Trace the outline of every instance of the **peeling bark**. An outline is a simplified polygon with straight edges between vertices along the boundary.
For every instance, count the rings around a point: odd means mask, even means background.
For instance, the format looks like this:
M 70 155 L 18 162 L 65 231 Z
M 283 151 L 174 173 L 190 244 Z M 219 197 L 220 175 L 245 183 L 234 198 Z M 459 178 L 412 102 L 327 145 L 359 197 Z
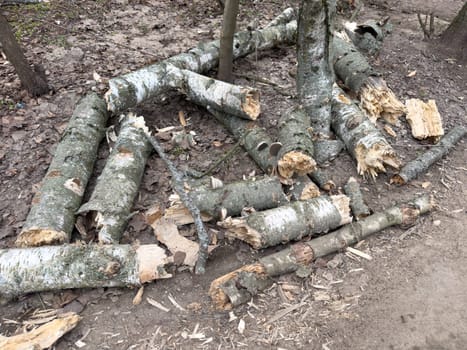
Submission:
M 357 221 L 361 219 L 370 215 L 371 214 L 370 210 L 363 200 L 362 192 L 361 192 L 359 183 L 354 177 L 350 177 L 344 187 L 344 191 L 346 195 L 350 198 L 350 205 L 352 212 L 353 216 Z
M 41 187 L 33 199 L 30 212 L 16 242 L 17 246 L 36 246 L 68 242 L 75 223 L 75 214 L 81 203 L 83 194 L 92 171 L 99 144 L 104 136 L 105 127 L 108 117 L 104 101 L 94 93 L 90 93 L 78 102 L 67 127 L 56 149 L 54 157 L 44 178 Z
M 333 92 L 333 98 L 332 105 L 333 109 L 332 122 L 332 127 L 335 132 L 345 144 L 348 151 L 357 162 L 357 170 L 360 175 L 368 175 L 374 178 L 380 172 L 385 172 L 387 165 L 397 169 L 399 168 L 399 161 L 394 150 L 376 127 L 366 116 L 344 93 L 339 87 L 335 86 Z
M 0 299 L 8 300 L 27 293 L 77 288 L 118 287 L 139 286 L 144 283 L 158 279 L 172 277 L 164 269 L 165 265 L 171 262 L 163 249 L 156 245 L 145 245 L 138 247 L 133 247 L 129 245 L 62 245 L 58 246 L 47 246 L 31 248 L 17 248 L 0 250 L 0 270 L 2 278 L 0 280 Z
M 302 266 L 307 265 L 316 259 L 341 250 L 373 234 L 394 225 L 412 226 L 419 216 L 428 212 L 434 208 L 434 203 L 429 196 L 422 196 L 407 204 L 398 205 L 367 217 L 358 222 L 343 227 L 333 232 L 306 242 L 296 243 L 278 252 L 259 259 L 257 263 L 250 265 L 246 265 L 236 270 L 218 278 L 212 282 L 209 292 L 211 298 L 216 309 L 228 310 L 250 300 L 255 295 L 273 284 L 273 277 L 296 271 Z
M 91 224 L 98 232 L 99 243 L 110 244 L 116 244 L 120 241 L 131 213 L 132 206 L 140 185 L 146 163 L 152 149 L 144 134 L 148 132 L 142 117 L 137 117 L 133 114 L 129 114 L 122 122 L 119 136 L 93 191 L 90 200 L 79 208 L 78 214 L 89 215 Z
M 349 203 L 349 198 L 343 195 L 335 196 L 321 196 L 305 201 L 300 201 L 276 208 L 254 213 L 245 218 L 229 218 L 217 224 L 226 229 L 226 234 L 231 237 L 237 238 L 246 242 L 258 249 L 285 243 L 294 240 L 298 240 L 307 235 L 326 232 L 351 221 Z
M 433 146 L 427 151 L 415 159 L 404 165 L 400 172 L 391 178 L 390 182 L 400 185 L 406 184 L 428 170 L 430 166 L 439 160 L 449 152 L 467 133 L 467 129 L 461 126 L 457 126 L 451 130 L 448 134 L 445 135 L 437 145 Z
M 238 216 L 245 208 L 251 208 L 258 211 L 273 208 L 287 203 L 288 201 L 282 189 L 282 185 L 278 179 L 274 177 L 263 177 L 265 178 L 254 180 L 240 181 L 225 185 L 216 189 L 204 187 L 195 188 L 190 191 L 190 195 L 194 203 L 199 209 L 202 214 L 207 218 L 221 219 L 227 216 Z M 193 219 L 189 212 L 179 199 L 178 199 L 167 209 L 164 216 L 169 219 L 173 220 L 177 225 L 192 223 Z
M 125 110 L 138 104 L 147 99 L 158 96 L 167 89 L 165 82 L 165 77 L 167 69 L 167 65 L 172 65 L 181 69 L 186 69 L 197 73 L 206 72 L 217 66 L 219 58 L 219 39 L 211 42 L 201 44 L 185 53 L 179 54 L 161 62 L 129 73 L 119 77 L 114 78 L 109 81 L 109 90 L 105 95 L 109 111 L 116 113 Z M 242 57 L 258 50 L 263 50 L 271 48 L 281 43 L 293 43 L 295 38 L 296 26 L 292 23 L 287 23 L 282 25 L 266 28 L 261 30 L 240 32 L 235 34 L 233 46 L 233 54 L 234 58 Z

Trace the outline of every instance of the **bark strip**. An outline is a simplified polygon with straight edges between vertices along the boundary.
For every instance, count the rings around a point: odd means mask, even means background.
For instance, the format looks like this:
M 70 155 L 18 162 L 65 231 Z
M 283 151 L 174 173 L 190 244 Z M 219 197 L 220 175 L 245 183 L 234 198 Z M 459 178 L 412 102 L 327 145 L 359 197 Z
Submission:
M 118 244 L 125 229 L 130 215 L 134 200 L 138 192 L 146 163 L 152 149 L 145 135 L 148 131 L 143 117 L 137 117 L 133 113 L 123 118 L 118 138 L 94 189 L 89 201 L 80 207 L 78 214 L 90 216 L 90 225 L 97 230 L 99 242 L 106 244 Z
M 206 43 L 202 43 L 187 52 L 172 57 L 154 65 L 148 66 L 121 76 L 114 78 L 109 81 L 109 91 L 106 92 L 105 97 L 107 103 L 108 109 L 114 113 L 133 107 L 145 100 L 158 96 L 167 89 L 165 77 L 167 70 L 167 65 L 173 65 L 178 68 L 182 69 L 186 69 L 197 73 L 206 72 L 217 66 L 219 58 L 219 40 Z M 281 43 L 293 43 L 295 38 L 296 26 L 292 23 L 287 23 L 278 26 L 270 27 L 261 30 L 240 32 L 235 34 L 233 46 L 233 54 L 234 58 L 242 57 L 258 50 L 263 50 L 271 48 Z
M 277 207 L 287 203 L 288 201 L 283 191 L 280 181 L 275 177 L 265 177 L 260 179 L 254 180 L 240 181 L 225 185 L 219 188 L 198 187 L 193 189 L 189 192 L 194 204 L 198 207 L 203 216 L 216 219 L 221 219 L 228 216 L 237 216 L 241 214 L 244 209 L 253 209 L 258 211 Z M 193 218 L 188 210 L 183 204 L 178 197 L 165 212 L 165 218 L 171 219 L 178 225 L 188 224 L 193 222 Z
M 194 103 L 205 107 L 209 106 L 213 108 L 244 119 L 256 120 L 260 113 L 259 91 L 255 89 L 234 85 L 208 77 L 183 69 L 179 69 L 173 66 L 168 66 L 166 78 L 167 85 L 178 90 L 183 93 Z
M 44 178 L 41 187 L 33 199 L 30 211 L 21 232 L 16 241 L 17 246 L 36 246 L 68 242 L 75 223 L 75 214 L 81 203 L 83 194 L 92 171 L 97 154 L 99 144 L 104 136 L 105 127 L 108 117 L 104 101 L 94 93 L 90 93 L 80 100 L 76 106 L 68 125 L 56 149 L 54 157 Z
M 258 249 L 285 243 L 294 240 L 298 240 L 310 234 L 323 233 L 348 223 L 352 220 L 350 215 L 349 198 L 344 195 L 339 195 L 335 196 L 322 196 L 303 201 L 294 202 L 284 206 L 260 212 L 255 212 L 245 218 L 229 218 L 217 224 L 227 230 L 226 234 L 231 237 L 237 238 L 246 242 Z
M 357 162 L 357 170 L 360 175 L 370 176 L 373 178 L 377 176 L 378 172 L 386 172 L 386 165 L 399 169 L 399 161 L 393 149 L 378 129 L 366 116 L 345 94 L 339 87 L 335 86 L 333 90 L 333 96 L 332 105 L 333 109 L 332 120 L 332 126 L 334 131 L 344 143 L 348 151 Z
M 137 247 L 126 245 L 77 245 L 48 246 L 29 248 L 17 248 L 0 250 L 0 270 L 2 278 L 0 280 L 0 299 L 8 300 L 26 293 L 76 288 L 118 287 L 139 286 L 143 283 L 158 279 L 172 277 L 164 269 L 165 265 L 172 261 L 166 255 L 164 250 L 157 245 L 144 245 Z
M 350 205 L 352 212 L 353 216 L 357 221 L 361 219 L 370 215 L 371 214 L 370 210 L 363 200 L 362 192 L 361 192 L 359 183 L 354 177 L 350 177 L 344 187 L 344 191 L 346 195 L 350 198 Z
M 212 282 L 209 292 L 211 298 L 216 309 L 228 310 L 250 300 L 255 295 L 273 284 L 273 277 L 296 271 L 301 266 L 309 264 L 316 259 L 341 250 L 373 234 L 393 225 L 412 226 L 419 216 L 428 212 L 434 208 L 434 203 L 429 196 L 422 196 L 407 204 L 398 205 L 364 218 L 360 221 L 343 227 L 333 232 L 306 242 L 296 243 L 278 252 L 259 259 L 257 263 L 250 265 L 246 265 L 236 270 L 218 278 Z
M 395 183 L 401 185 L 405 184 L 416 178 L 421 174 L 425 173 L 433 164 L 449 153 L 449 151 L 467 134 L 467 128 L 460 126 L 456 126 L 449 133 L 445 135 L 437 145 L 433 146 L 427 151 L 415 159 L 404 165 L 400 172 L 392 177 L 390 181 L 391 183 Z

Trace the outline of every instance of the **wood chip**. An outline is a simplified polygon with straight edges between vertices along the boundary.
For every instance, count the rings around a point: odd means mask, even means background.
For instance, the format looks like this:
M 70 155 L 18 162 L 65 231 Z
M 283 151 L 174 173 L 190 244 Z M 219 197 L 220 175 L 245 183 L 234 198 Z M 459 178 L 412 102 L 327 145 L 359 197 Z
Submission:
M 351 253 L 355 255 L 370 261 L 372 260 L 372 257 L 369 255 L 361 251 L 351 247 L 347 247 L 346 250 Z
M 133 305 L 138 305 L 142 302 L 142 298 L 144 291 L 144 286 L 141 286 L 132 301 Z
M 149 297 L 147 297 L 147 302 L 151 305 L 165 312 L 169 312 L 170 310 L 171 309 L 167 308 L 155 300 Z

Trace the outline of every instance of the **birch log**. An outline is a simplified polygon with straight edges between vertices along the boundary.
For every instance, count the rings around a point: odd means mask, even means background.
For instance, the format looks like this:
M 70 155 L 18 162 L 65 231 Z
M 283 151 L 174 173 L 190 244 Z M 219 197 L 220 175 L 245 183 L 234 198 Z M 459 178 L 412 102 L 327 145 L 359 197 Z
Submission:
M 167 257 L 164 250 L 156 245 L 144 245 L 137 247 L 126 245 L 62 245 L 27 248 L 0 249 L 0 299 L 8 300 L 27 293 L 77 288 L 118 287 L 139 286 L 144 283 L 158 279 L 172 277 L 164 269 L 165 265 L 171 262 L 171 258 Z
M 83 194 L 92 171 L 97 154 L 98 146 L 104 135 L 105 127 L 108 117 L 104 101 L 94 93 L 90 93 L 80 100 L 76 106 L 68 125 L 56 149 L 55 154 L 40 188 L 33 198 L 30 211 L 21 232 L 16 241 L 17 246 L 36 246 L 68 242 L 75 223 L 75 213 L 81 203 Z
M 179 69 L 171 65 L 167 65 L 167 73 L 165 77 L 167 85 L 178 90 L 187 96 L 192 102 L 205 107 L 210 106 L 210 107 L 244 119 L 256 120 L 260 113 L 259 91 L 251 88 L 234 85 L 208 77 L 183 69 Z
M 230 216 L 237 216 L 241 214 L 244 209 L 263 210 L 273 208 L 287 203 L 288 201 L 283 191 L 280 181 L 275 177 L 265 177 L 260 179 L 240 181 L 224 185 L 218 188 L 197 187 L 191 190 L 190 195 L 194 203 L 206 219 L 220 219 Z M 190 213 L 180 200 L 177 195 L 173 200 L 170 207 L 166 209 L 164 217 L 172 220 L 178 225 L 182 225 L 192 223 L 193 219 Z
M 158 96 L 167 89 L 165 76 L 167 71 L 167 65 L 172 65 L 181 69 L 186 69 L 197 73 L 206 72 L 213 68 L 218 64 L 219 56 L 219 40 L 206 43 L 202 43 L 187 52 L 172 57 L 161 62 L 129 73 L 109 80 L 109 90 L 105 93 L 105 98 L 107 102 L 108 109 L 114 113 L 133 107 L 145 100 Z M 247 31 L 236 33 L 234 37 L 233 54 L 234 58 L 242 57 L 258 50 L 263 50 L 271 48 L 281 43 L 293 43 L 295 38 L 296 26 L 292 23 L 288 23 L 255 31 Z
M 333 232 L 305 242 L 298 242 L 278 252 L 259 259 L 257 263 L 244 266 L 218 278 L 211 283 L 209 293 L 216 309 L 228 310 L 250 300 L 255 295 L 273 284 L 272 277 L 296 271 L 299 267 L 309 264 L 316 259 L 344 249 L 348 246 L 356 243 L 373 234 L 393 225 L 401 225 L 408 226 L 413 225 L 419 216 L 428 212 L 434 208 L 434 204 L 430 196 L 421 196 L 410 203 L 395 206 L 367 217 L 358 222 L 347 225 Z
M 130 114 L 123 119 L 118 138 L 94 189 L 89 201 L 80 207 L 77 214 L 89 215 L 91 226 L 97 230 L 99 242 L 106 244 L 118 244 L 130 216 L 132 206 L 140 185 L 146 163 L 152 148 L 145 135 L 148 131 L 142 116 L 137 118 L 134 114 Z
M 273 143 L 271 139 L 264 128 L 259 127 L 256 123 L 242 119 L 236 117 L 208 107 L 208 111 L 234 136 L 236 140 L 241 141 L 243 146 L 250 156 L 263 171 L 265 174 L 272 174 L 275 164 L 275 159 L 270 155 L 269 151 L 270 147 Z
M 359 183 L 354 177 L 350 177 L 344 187 L 344 191 L 346 195 L 350 198 L 350 205 L 352 212 L 353 216 L 357 221 L 361 219 L 370 215 L 371 214 L 370 210 L 363 200 L 362 192 L 361 192 Z
M 294 8 L 290 7 L 286 9 L 282 12 L 282 13 L 274 18 L 266 27 L 267 28 L 286 24 L 296 19 L 296 11 Z
M 368 175 L 373 178 L 377 176 L 378 172 L 386 172 L 385 166 L 388 165 L 397 169 L 399 168 L 399 161 L 394 150 L 384 137 L 379 130 L 366 116 L 344 93 L 339 87 L 335 86 L 333 90 L 333 95 L 332 106 L 333 110 L 332 119 L 332 126 L 334 131 L 345 144 L 348 151 L 356 161 L 358 173 L 362 175 Z
M 248 217 L 236 218 L 229 218 L 217 224 L 226 229 L 226 235 L 245 241 L 256 249 L 264 248 L 300 239 L 307 235 L 327 232 L 337 227 L 351 222 L 349 203 L 349 198 L 344 195 L 338 195 L 334 196 L 322 196 L 303 201 L 294 202 L 287 205 L 265 211 L 252 213 Z
M 402 185 L 407 183 L 414 179 L 421 174 L 427 171 L 429 167 L 446 155 L 467 133 L 467 128 L 461 126 L 457 126 L 451 130 L 448 134 L 445 135 L 437 145 L 433 146 L 427 151 L 415 159 L 409 162 L 401 169 L 399 173 L 395 175 L 391 178 L 390 182 Z
M 349 37 L 354 45 L 362 52 L 371 55 L 377 55 L 381 49 L 384 38 L 392 31 L 392 26 L 389 21 L 389 17 L 386 17 L 379 21 L 369 20 L 361 24 L 357 24 L 353 22 L 348 22 L 344 24 L 344 28 L 345 32 Z

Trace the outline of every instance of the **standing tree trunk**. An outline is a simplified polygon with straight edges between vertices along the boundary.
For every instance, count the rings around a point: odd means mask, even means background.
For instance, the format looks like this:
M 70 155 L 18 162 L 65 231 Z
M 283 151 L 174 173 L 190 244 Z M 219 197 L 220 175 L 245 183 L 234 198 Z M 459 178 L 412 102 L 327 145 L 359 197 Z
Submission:
M 220 43 L 220 51 L 219 62 L 218 79 L 223 81 L 230 82 L 232 81 L 233 51 L 233 36 L 235 31 L 237 15 L 239 10 L 239 0 L 226 0 L 224 9 L 222 31 Z
M 30 94 L 34 96 L 39 96 L 47 93 L 50 89 L 47 83 L 45 75 L 36 65 L 34 70 L 32 70 L 23 53 L 6 18 L 0 14 L 0 42 L 3 47 L 3 50 L 7 58 L 15 68 L 22 85 L 28 92 Z
M 467 2 L 466 2 L 453 20 L 449 26 L 443 33 L 439 42 L 451 48 L 456 50 L 458 54 L 460 59 L 467 61 Z

